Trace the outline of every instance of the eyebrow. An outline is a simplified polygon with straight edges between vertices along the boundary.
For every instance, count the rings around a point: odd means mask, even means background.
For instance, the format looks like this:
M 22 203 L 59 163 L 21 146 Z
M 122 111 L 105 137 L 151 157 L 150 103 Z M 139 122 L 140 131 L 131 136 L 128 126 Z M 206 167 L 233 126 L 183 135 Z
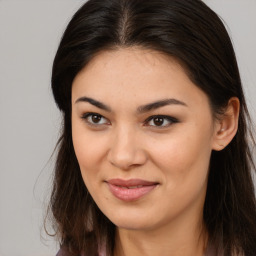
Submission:
M 179 100 L 171 98 L 172 99 L 165 99 L 161 100 L 151 103 L 138 107 L 137 112 L 142 113 L 149 112 L 147 111 L 155 110 L 155 109 L 169 105 L 177 105 L 186 106 L 187 108 L 187 104 Z
M 82 102 L 86 102 L 90 103 L 90 104 L 95 106 L 108 112 L 111 112 L 112 111 L 110 107 L 101 102 L 91 98 L 87 97 L 80 97 L 82 98 L 78 98 L 75 102 L 76 103 Z
M 187 106 L 187 104 L 179 100 L 172 98 L 170 99 L 166 99 L 160 100 L 144 105 L 141 106 L 137 108 L 137 112 L 140 113 L 145 113 L 155 109 L 169 105 L 176 105 Z M 81 97 L 76 100 L 75 103 L 83 102 L 87 102 L 95 106 L 108 112 L 112 112 L 111 108 L 103 103 L 89 97 Z

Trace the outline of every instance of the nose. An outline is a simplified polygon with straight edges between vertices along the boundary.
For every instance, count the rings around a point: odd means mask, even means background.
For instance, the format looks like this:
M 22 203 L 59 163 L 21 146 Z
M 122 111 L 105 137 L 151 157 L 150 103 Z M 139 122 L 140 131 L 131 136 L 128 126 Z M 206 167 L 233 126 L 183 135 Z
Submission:
M 146 151 L 142 146 L 139 139 L 140 136 L 137 133 L 130 129 L 129 130 L 124 128 L 125 129 L 120 129 L 113 134 L 111 143 L 110 148 L 108 154 L 108 161 L 114 166 L 120 169 L 125 170 L 131 169 L 133 167 L 143 165 L 147 160 L 147 156 Z

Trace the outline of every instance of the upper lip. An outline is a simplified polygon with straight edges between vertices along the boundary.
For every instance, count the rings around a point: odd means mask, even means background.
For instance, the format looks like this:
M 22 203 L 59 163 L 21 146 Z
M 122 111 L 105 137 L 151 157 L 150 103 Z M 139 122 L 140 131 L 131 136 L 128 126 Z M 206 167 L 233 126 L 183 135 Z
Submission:
M 111 179 L 106 182 L 112 185 L 127 187 L 136 186 L 150 186 L 159 184 L 158 182 L 146 181 L 147 180 L 135 179 L 124 180 L 122 179 Z

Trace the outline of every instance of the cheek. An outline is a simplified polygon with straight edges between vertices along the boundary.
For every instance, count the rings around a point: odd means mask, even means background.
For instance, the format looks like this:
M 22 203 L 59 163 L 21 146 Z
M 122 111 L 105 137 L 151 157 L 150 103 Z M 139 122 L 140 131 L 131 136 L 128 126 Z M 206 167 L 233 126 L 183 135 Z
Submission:
M 90 169 L 97 164 L 100 160 L 103 154 L 103 146 L 104 142 L 101 137 L 90 131 L 85 129 L 85 127 L 76 121 L 74 121 L 72 125 L 72 136 L 73 144 L 76 156 L 78 161 L 81 168 L 85 167 Z
M 209 144 L 204 141 L 199 141 L 198 138 L 188 136 L 184 136 L 181 138 L 176 138 L 171 141 L 167 141 L 156 147 L 154 153 L 151 154 L 155 156 L 154 163 L 161 172 L 164 192 L 163 202 L 169 202 L 160 204 L 159 209 L 163 212 L 172 212 L 171 216 L 178 214 L 189 205 L 196 203 L 203 205 L 205 193 L 207 185 L 208 169 L 211 152 Z
M 105 153 L 105 147 L 103 147 L 104 141 L 100 136 L 98 136 L 87 130 L 80 124 L 77 125 L 76 122 L 73 122 L 72 130 L 72 134 L 73 144 L 75 152 L 80 168 L 81 172 L 84 182 L 89 190 L 95 187 L 96 183 L 99 179 L 98 178 L 100 167 L 103 158 Z
M 100 176 L 99 168 L 101 156 L 100 148 L 97 143 L 92 143 L 92 139 L 88 136 L 82 135 L 84 136 L 79 136 L 76 132 L 74 137 L 73 135 L 73 141 L 75 152 L 79 165 L 83 181 L 86 187 L 91 195 L 94 199 L 96 202 L 97 200 L 97 196 L 99 193 L 98 189 L 101 180 L 99 176 Z
M 168 182 L 170 186 L 177 186 L 186 184 L 186 180 L 188 183 L 192 183 L 200 179 L 204 180 L 208 172 L 208 169 L 211 152 L 211 143 L 209 133 L 205 133 L 205 136 L 203 136 L 196 130 L 189 129 L 190 132 L 183 132 L 174 136 L 169 139 L 156 144 L 152 149 L 151 154 L 153 158 L 153 162 L 162 170 L 164 177 Z
M 100 146 L 92 144 L 87 141 L 83 142 L 81 139 L 78 141 L 74 141 L 74 147 L 76 156 L 80 166 L 83 169 L 87 169 L 89 170 L 94 169 L 99 162 L 102 154 Z

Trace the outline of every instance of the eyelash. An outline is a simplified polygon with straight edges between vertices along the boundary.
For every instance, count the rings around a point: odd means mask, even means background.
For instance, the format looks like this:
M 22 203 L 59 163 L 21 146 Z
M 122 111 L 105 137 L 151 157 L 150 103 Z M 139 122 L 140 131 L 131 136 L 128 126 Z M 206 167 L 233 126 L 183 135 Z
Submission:
M 153 125 L 147 125 L 145 126 L 150 126 L 158 128 L 165 128 L 171 126 L 171 125 L 179 122 L 178 119 L 175 118 L 170 116 L 164 115 L 153 115 L 155 116 L 151 116 L 145 120 L 145 124 L 150 123 L 148 122 L 152 121 L 157 118 L 160 119 L 161 119 L 165 122 L 166 120 L 169 124 L 163 126 Z
M 164 115 L 154 115 L 152 116 L 151 116 L 144 121 L 144 126 L 149 126 L 160 129 L 163 128 L 165 128 L 171 126 L 171 125 L 179 122 L 178 119 L 175 118 L 170 116 Z M 81 116 L 82 119 L 86 121 L 87 124 L 94 127 L 98 127 L 102 125 L 108 125 L 111 123 L 105 117 L 97 113 L 89 112 L 91 113 L 86 113 Z M 149 123 L 155 119 L 157 118 L 160 119 L 165 123 L 167 120 L 168 124 L 163 126 L 161 125 L 151 125 L 147 123 Z M 101 119 L 98 121 L 101 121 L 103 117 L 103 119 L 107 120 L 108 121 L 100 124 L 98 123 L 93 123 L 92 120 L 90 122 L 88 119 L 93 117 L 94 116 Z
M 92 116 L 96 116 L 98 118 L 103 118 L 107 120 L 105 117 L 99 114 L 91 112 L 87 113 L 86 113 L 81 116 L 82 119 L 86 121 L 85 122 L 91 126 L 98 127 L 101 125 L 102 125 L 104 124 L 93 123 L 93 122 L 88 120 L 88 119 L 94 117 Z M 107 125 L 111 123 L 109 122 L 105 124 L 107 124 Z M 101 119 L 100 120 L 101 122 Z

